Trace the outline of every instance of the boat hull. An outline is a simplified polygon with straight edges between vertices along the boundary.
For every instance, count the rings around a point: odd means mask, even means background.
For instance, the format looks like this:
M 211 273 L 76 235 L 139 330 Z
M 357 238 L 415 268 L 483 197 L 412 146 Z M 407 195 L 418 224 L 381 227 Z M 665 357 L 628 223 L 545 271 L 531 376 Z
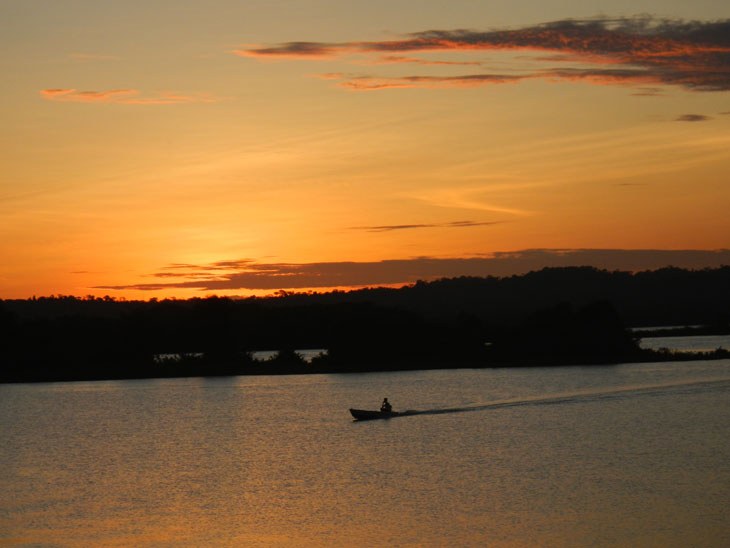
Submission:
M 387 419 L 395 417 L 402 415 L 397 412 L 389 412 L 368 410 L 352 409 L 349 410 L 354 419 L 360 421 L 364 420 L 368 420 Z

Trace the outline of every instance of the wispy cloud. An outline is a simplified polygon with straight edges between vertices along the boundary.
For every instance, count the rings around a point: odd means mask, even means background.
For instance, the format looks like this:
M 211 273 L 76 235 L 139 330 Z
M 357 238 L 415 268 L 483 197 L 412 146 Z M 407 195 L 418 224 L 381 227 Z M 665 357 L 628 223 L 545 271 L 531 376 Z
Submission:
M 207 94 L 183 94 L 175 92 L 165 92 L 147 96 L 142 95 L 140 91 L 133 89 L 117 89 L 98 91 L 82 91 L 70 88 L 41 89 L 40 96 L 45 100 L 60 102 L 122 104 L 129 105 L 165 105 L 195 103 L 210 103 L 218 101 L 215 97 Z
M 255 47 L 238 49 L 233 51 L 234 54 L 245 57 L 297 59 L 301 58 L 308 59 L 326 59 L 338 54 L 344 50 L 350 49 L 351 46 L 313 42 L 303 42 L 291 42 L 271 47 Z
M 389 225 L 364 226 L 352 227 L 352 230 L 361 230 L 371 232 L 384 232 L 405 230 L 431 228 L 469 228 L 474 227 L 489 226 L 502 223 L 503 221 L 482 222 L 466 221 L 454 221 L 456 222 L 425 224 L 411 224 Z
M 663 95 L 661 88 L 655 87 L 645 87 L 643 88 L 638 88 L 632 95 L 636 96 L 653 97 L 658 97 Z
M 701 122 L 711 120 L 711 118 L 705 115 L 697 114 L 685 114 L 676 118 L 675 121 L 690 122 Z
M 477 61 L 456 61 L 432 60 L 406 56 L 400 55 L 384 55 L 374 59 L 370 64 L 412 64 L 430 66 L 480 66 L 484 63 Z
M 117 56 L 100 54 L 76 52 L 69 54 L 69 58 L 75 61 L 83 62 L 104 61 L 114 61 L 122 59 Z
M 441 88 L 464 87 L 473 87 L 496 84 L 516 83 L 526 77 L 491 74 L 473 74 L 458 76 L 408 76 L 392 78 L 387 78 L 367 76 L 354 76 L 340 82 L 339 85 L 346 88 L 356 90 L 372 90 L 394 88 Z
M 179 264 L 169 265 L 152 276 L 165 280 L 176 277 L 176 281 L 96 287 L 108 290 L 143 290 L 196 289 L 204 291 L 241 290 L 264 290 L 351 287 L 406 284 L 418 281 L 460 276 L 506 276 L 524 273 L 546 267 L 591 266 L 613 270 L 641 271 L 670 266 L 689 268 L 716 267 L 730 263 L 730 250 L 703 251 L 697 250 L 544 249 L 535 249 L 510 252 L 501 252 L 466 258 L 436 258 L 428 257 L 370 262 L 277 263 L 260 263 L 250 260 L 224 261 L 203 265 Z
M 383 62 L 409 64 L 460 64 L 462 60 L 436 61 L 413 56 L 418 53 L 446 52 L 464 54 L 476 52 L 513 52 L 522 51 L 542 54 L 531 59 L 532 66 L 518 75 L 485 73 L 460 76 L 437 76 L 407 75 L 391 78 L 368 75 L 345 79 L 341 85 L 357 90 L 416 87 L 470 86 L 512 82 L 534 78 L 585 82 L 604 85 L 677 86 L 696 91 L 730 91 L 730 20 L 706 22 L 658 19 L 643 16 L 631 18 L 611 18 L 601 17 L 584 20 L 562 20 L 524 28 L 485 31 L 463 30 L 432 30 L 405 35 L 402 39 L 370 42 L 323 43 L 319 42 L 291 42 L 265 47 L 250 47 L 237 50 L 235 54 L 260 59 L 329 59 L 349 56 L 372 57 L 374 63 Z M 576 63 L 574 68 L 544 68 L 546 62 Z

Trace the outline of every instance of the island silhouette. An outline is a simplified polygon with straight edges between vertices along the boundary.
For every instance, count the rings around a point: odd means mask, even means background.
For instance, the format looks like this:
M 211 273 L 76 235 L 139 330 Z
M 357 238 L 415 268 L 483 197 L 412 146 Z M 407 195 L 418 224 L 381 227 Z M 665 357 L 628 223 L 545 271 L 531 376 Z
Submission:
M 321 293 L 287 293 L 272 297 L 231 298 L 225 297 L 131 301 L 94 297 L 57 296 L 0 301 L 0 382 L 25 382 L 194 376 L 331 373 L 444 368 L 579 365 L 730 357 L 726 349 L 696 354 L 640 349 L 636 334 L 626 326 L 692 326 L 691 334 L 730 332 L 730 266 L 700 270 L 670 268 L 636 273 L 600 270 L 592 267 L 549 268 L 514 277 L 463 277 L 416 283 L 399 289 L 379 288 Z M 321 348 L 327 352 L 307 361 L 294 349 Z M 254 352 L 264 349 L 279 350 L 271 359 L 256 359 Z M 658 330 L 657 335 L 678 333 Z

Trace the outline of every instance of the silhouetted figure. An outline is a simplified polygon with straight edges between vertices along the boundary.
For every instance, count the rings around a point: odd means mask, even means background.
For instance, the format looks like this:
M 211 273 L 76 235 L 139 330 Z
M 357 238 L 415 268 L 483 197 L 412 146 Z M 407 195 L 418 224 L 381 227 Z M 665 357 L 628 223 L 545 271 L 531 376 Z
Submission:
M 381 405 L 380 411 L 382 412 L 386 412 L 388 413 L 392 411 L 392 405 L 389 403 L 387 398 L 384 398 L 384 399 Z

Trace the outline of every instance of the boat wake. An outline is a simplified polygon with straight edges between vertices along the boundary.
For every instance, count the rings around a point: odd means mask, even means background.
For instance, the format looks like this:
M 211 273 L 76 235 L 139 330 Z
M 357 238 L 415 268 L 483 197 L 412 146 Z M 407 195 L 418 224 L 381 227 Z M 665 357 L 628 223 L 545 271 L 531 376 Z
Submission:
M 512 407 L 562 404 L 583 403 L 640 396 L 685 393 L 710 390 L 725 390 L 730 389 L 730 379 L 686 381 L 644 386 L 624 387 L 620 388 L 596 391 L 585 391 L 524 398 L 506 399 L 483 404 L 449 408 L 443 408 L 424 410 L 408 410 L 400 413 L 399 416 L 430 415 L 481 411 Z

